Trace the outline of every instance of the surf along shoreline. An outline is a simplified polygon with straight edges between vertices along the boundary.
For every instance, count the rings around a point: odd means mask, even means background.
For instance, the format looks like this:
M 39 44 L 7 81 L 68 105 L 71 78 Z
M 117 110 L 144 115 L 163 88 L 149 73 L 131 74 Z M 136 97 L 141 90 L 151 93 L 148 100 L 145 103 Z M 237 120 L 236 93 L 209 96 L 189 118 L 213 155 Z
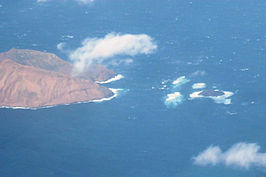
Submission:
M 2 108 L 11 109 L 15 109 L 32 110 L 36 110 L 41 109 L 50 108 L 58 106 L 65 106 L 74 104 L 91 103 L 98 103 L 106 101 L 109 101 L 113 99 L 119 95 L 119 91 L 121 91 L 124 89 L 116 88 L 108 88 L 113 94 L 112 96 L 103 98 L 90 100 L 86 101 L 76 102 L 64 104 L 60 104 L 47 106 L 39 107 L 26 107 L 18 106 L 14 107 L 10 106 L 0 106 L 0 110 Z M 96 83 L 101 84 L 105 84 L 110 83 L 116 81 L 117 81 L 124 78 L 124 76 L 120 74 L 119 74 L 115 76 L 114 77 L 102 82 L 96 81 Z

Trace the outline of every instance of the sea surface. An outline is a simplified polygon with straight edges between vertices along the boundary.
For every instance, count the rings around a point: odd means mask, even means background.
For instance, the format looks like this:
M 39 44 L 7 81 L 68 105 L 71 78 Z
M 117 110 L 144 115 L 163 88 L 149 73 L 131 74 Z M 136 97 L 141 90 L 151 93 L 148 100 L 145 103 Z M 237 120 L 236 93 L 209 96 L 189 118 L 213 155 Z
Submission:
M 252 166 L 248 169 L 220 164 L 213 166 L 197 166 L 192 159 L 211 145 L 217 145 L 224 150 L 239 142 L 256 143 L 261 146 L 260 152 L 266 153 L 266 91 L 265 87 L 266 79 L 266 31 L 266 1 L 220 1 L 208 0 L 204 1 L 168 0 L 96 0 L 85 5 L 72 0 L 52 0 L 40 3 L 33 0 L 0 0 L 0 53 L 12 48 L 29 49 L 51 52 L 68 61 L 68 54 L 60 51 L 56 47 L 59 42 L 65 42 L 68 50 L 76 49 L 85 38 L 101 38 L 112 32 L 123 34 L 146 34 L 152 37 L 158 47 L 153 54 L 130 57 L 134 63 L 108 66 L 116 72 L 125 76 L 120 80 L 105 84 L 107 87 L 123 89 L 116 98 L 106 102 L 65 105 L 35 110 L 12 109 L 0 108 L 0 177 L 7 177 L 266 177 L 266 167 Z M 216 103 L 213 99 L 189 99 L 189 95 L 195 91 L 191 86 L 195 83 L 205 83 L 207 88 L 232 92 L 231 104 Z M 168 105 L 165 101 L 167 94 L 179 91 L 183 96 L 176 104 Z M 189 81 L 177 88 L 171 83 L 183 75 Z

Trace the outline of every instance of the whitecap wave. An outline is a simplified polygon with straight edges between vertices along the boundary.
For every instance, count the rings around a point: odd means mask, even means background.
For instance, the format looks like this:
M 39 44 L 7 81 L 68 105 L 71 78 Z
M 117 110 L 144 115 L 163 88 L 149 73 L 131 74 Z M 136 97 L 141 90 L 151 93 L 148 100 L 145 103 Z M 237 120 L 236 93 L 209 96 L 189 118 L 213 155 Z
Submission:
M 75 37 L 71 35 L 67 35 L 64 37 L 72 39 L 73 38 Z
M 248 71 L 250 69 L 248 68 L 241 68 L 240 71 Z
M 61 38 L 64 39 L 73 39 L 75 37 L 72 35 L 62 35 Z
M 101 84 L 105 84 L 113 82 L 124 78 L 124 76 L 120 74 L 119 74 L 114 77 L 105 81 L 96 81 L 96 83 Z
M 206 88 L 206 84 L 204 83 L 194 83 L 192 86 L 193 89 L 201 89 Z
M 177 105 L 182 103 L 183 99 L 183 95 L 179 92 L 176 92 L 168 94 L 167 95 L 164 102 L 167 107 L 173 107 L 177 106 Z
M 190 80 L 185 77 L 186 76 L 182 76 L 178 78 L 171 83 L 173 84 L 175 88 L 178 87 L 179 87 L 189 82 Z

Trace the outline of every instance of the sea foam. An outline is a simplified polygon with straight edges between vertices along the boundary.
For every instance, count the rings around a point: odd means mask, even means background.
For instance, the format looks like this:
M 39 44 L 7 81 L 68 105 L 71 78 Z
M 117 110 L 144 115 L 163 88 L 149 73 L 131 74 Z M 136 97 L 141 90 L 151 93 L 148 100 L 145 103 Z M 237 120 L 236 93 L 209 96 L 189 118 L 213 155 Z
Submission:
M 8 106 L 1 106 L 0 108 L 15 109 L 20 109 L 27 110 L 25 109 L 32 110 L 36 110 L 41 109 L 50 108 L 62 105 L 66 105 L 65 106 L 74 104 L 89 103 L 97 103 L 111 100 L 119 95 L 120 92 L 124 90 L 119 88 L 117 89 L 109 88 L 113 93 L 114 94 L 110 97 L 98 99 L 91 100 L 89 101 L 85 101 L 77 102 L 66 104 L 62 104 L 50 106 L 45 106 L 36 108 L 32 107 L 22 107 L 18 106 L 14 107 Z
M 113 93 L 113 96 L 105 98 L 92 100 L 91 102 L 99 102 L 108 101 L 118 96 L 121 91 L 123 91 L 123 89 L 117 88 L 119 89 L 109 88 Z
M 192 86 L 193 89 L 202 89 L 206 87 L 206 84 L 204 83 L 194 83 Z
M 176 92 L 168 94 L 167 95 L 164 102 L 167 107 L 173 107 L 177 106 L 177 105 L 182 103 L 183 99 L 183 95 L 179 92 Z
M 186 76 L 182 76 L 178 78 L 172 82 L 173 86 L 176 88 L 181 86 L 185 84 L 190 81 L 190 80 L 185 77 Z
M 96 81 L 96 83 L 101 84 L 105 84 L 113 82 L 124 78 L 124 76 L 120 74 L 116 75 L 116 76 L 105 81 Z

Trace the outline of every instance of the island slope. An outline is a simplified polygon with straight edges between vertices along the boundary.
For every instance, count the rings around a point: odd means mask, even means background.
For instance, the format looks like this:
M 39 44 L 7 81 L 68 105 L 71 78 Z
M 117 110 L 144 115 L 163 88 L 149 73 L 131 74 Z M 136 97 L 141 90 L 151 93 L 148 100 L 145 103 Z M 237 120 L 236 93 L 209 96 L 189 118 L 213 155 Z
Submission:
M 13 48 L 6 52 L 0 53 L 0 61 L 5 59 L 9 59 L 14 61 L 20 64 L 42 69 L 61 73 L 65 74 L 70 75 L 72 74 L 73 66 L 72 64 L 64 60 L 63 60 L 54 54 L 51 53 L 25 49 L 15 49 Z M 86 80 L 103 81 L 107 80 L 115 76 L 114 72 L 106 68 L 105 66 L 97 64 L 93 64 L 90 68 L 87 69 L 83 72 L 76 76 Z
M 102 79 L 107 79 L 112 76 L 113 72 L 99 65 L 100 68 L 104 68 L 93 76 L 88 75 L 76 77 L 71 76 L 72 64 L 65 61 L 53 54 L 30 50 L 21 50 L 13 49 L 0 55 L 0 106 L 9 107 L 20 107 L 35 108 L 80 102 L 86 102 L 105 98 L 113 95 L 112 91 L 107 88 L 97 84 L 94 80 L 98 77 Z M 101 74 L 104 70 L 108 71 L 102 75 L 106 76 L 102 78 Z M 110 75 L 106 74 L 106 73 L 110 73 Z

